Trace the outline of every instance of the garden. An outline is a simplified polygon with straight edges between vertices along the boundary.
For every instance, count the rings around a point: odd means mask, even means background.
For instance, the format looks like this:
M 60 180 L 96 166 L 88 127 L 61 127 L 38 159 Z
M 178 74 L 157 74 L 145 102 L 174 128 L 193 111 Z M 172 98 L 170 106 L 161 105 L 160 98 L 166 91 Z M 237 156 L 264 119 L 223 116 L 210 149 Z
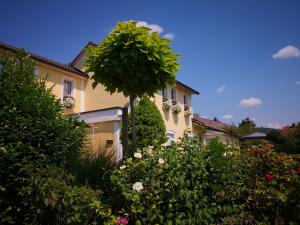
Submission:
M 85 124 L 76 118 L 62 115 L 63 105 L 52 93 L 51 89 L 47 88 L 44 81 L 34 77 L 34 61 L 22 50 L 13 57 L 4 53 L 0 58 L 0 142 L 0 224 L 26 224 L 30 225 L 47 224 L 104 224 L 108 225 L 135 224 L 147 225 L 216 224 L 257 224 L 261 225 L 274 224 L 284 224 L 295 225 L 300 223 L 300 162 L 283 153 L 274 152 L 273 146 L 268 144 L 240 150 L 224 144 L 217 138 L 204 147 L 198 137 L 191 137 L 188 132 L 177 142 L 167 146 L 159 132 L 165 132 L 165 127 L 159 123 L 154 133 L 151 128 L 143 126 L 145 118 L 150 118 L 156 121 L 161 121 L 160 115 L 143 117 L 143 113 L 158 112 L 145 97 L 140 104 L 132 116 L 137 118 L 129 124 L 129 131 L 137 134 L 128 141 L 133 147 L 121 162 L 116 162 L 114 156 L 102 150 L 98 155 L 91 155 L 86 147 Z

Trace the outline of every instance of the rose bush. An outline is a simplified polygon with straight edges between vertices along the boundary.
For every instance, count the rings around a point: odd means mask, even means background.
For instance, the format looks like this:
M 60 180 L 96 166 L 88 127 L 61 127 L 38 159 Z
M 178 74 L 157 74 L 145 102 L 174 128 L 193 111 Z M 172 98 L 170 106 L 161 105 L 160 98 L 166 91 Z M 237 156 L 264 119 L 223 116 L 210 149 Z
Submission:
M 198 141 L 185 136 L 180 143 L 165 147 L 153 149 L 150 156 L 145 150 L 143 156 L 125 160 L 122 168 L 115 171 L 111 177 L 112 183 L 116 186 L 115 195 L 124 203 L 118 206 L 124 213 L 128 213 L 130 223 L 135 224 L 276 224 L 297 224 L 299 220 L 299 192 L 300 177 L 298 173 L 299 165 L 286 155 L 272 152 L 271 146 L 260 146 L 253 149 L 241 151 L 225 145 L 218 140 L 214 140 L 206 147 L 200 145 Z

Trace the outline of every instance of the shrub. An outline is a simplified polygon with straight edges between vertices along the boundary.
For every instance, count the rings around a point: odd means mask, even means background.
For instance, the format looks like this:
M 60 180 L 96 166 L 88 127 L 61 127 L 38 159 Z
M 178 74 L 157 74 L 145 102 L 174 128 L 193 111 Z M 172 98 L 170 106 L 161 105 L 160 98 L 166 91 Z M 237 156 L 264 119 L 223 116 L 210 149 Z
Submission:
M 70 175 L 63 169 L 68 166 L 68 162 L 78 154 L 84 142 L 85 131 L 82 123 L 74 118 L 62 116 L 62 107 L 60 103 L 46 86 L 44 81 L 34 79 L 34 63 L 25 52 L 21 51 L 13 57 L 6 55 L 0 57 L 1 68 L 0 73 L 0 187 L 0 224 L 94 224 L 110 213 L 103 210 L 103 205 L 99 199 L 100 192 L 85 186 L 77 186 Z
M 259 148 L 259 152 L 264 152 L 258 157 L 252 152 L 241 152 L 223 144 L 218 139 L 214 140 L 206 147 L 200 147 L 196 140 L 190 139 L 185 136 L 181 143 L 166 147 L 158 148 L 143 155 L 136 153 L 134 158 L 127 159 L 119 170 L 115 171 L 111 178 L 117 189 L 115 195 L 119 195 L 119 199 L 125 201 L 123 205 L 119 205 L 118 208 L 129 214 L 129 221 L 134 224 L 275 224 L 281 221 L 296 225 L 299 220 L 299 195 L 296 191 L 299 187 L 299 176 L 294 170 L 300 166 L 285 155 L 269 152 L 270 146 Z
M 51 90 L 46 88 L 45 81 L 34 79 L 34 63 L 25 52 L 19 52 L 15 58 L 5 55 L 0 58 L 0 63 L 2 67 L 0 74 L 0 145 L 4 146 L 9 144 L 14 146 L 18 143 L 22 143 L 39 150 L 35 150 L 39 152 L 34 156 L 48 163 L 55 163 L 60 166 L 64 166 L 71 154 L 76 154 L 81 148 L 83 144 L 85 133 L 82 123 L 77 120 L 70 117 L 66 117 L 62 115 L 62 107 L 59 100 L 57 100 Z M 22 152 L 23 155 L 30 155 L 32 151 Z
M 300 196 L 299 192 L 300 182 L 300 177 L 297 173 L 300 164 L 292 159 L 288 154 L 273 152 L 272 145 L 268 144 L 266 145 L 262 145 L 242 152 L 241 169 L 241 173 L 245 175 L 244 183 L 248 188 L 248 206 L 257 221 L 264 221 L 269 224 L 299 224 L 300 220 L 299 212 L 300 208 Z
M 140 148 L 146 147 L 150 145 L 159 145 L 166 142 L 166 130 L 164 122 L 161 114 L 154 103 L 147 97 L 143 97 L 139 102 L 136 108 L 136 129 L 137 147 Z M 131 119 L 128 120 L 129 133 L 133 132 L 132 131 Z
M 148 154 L 144 154 L 143 159 L 134 158 L 126 160 L 120 170 L 117 170 L 111 178 L 114 184 L 119 187 L 120 199 L 124 198 L 126 202 L 122 207 L 129 213 L 129 221 L 138 224 L 202 224 L 221 223 L 223 218 L 229 215 L 234 215 L 241 212 L 241 206 L 232 206 L 236 200 L 234 182 L 229 179 L 233 176 L 228 172 L 231 168 L 231 156 L 225 157 L 222 155 L 228 150 L 221 144 L 209 147 L 200 151 L 196 140 L 185 137 L 181 144 L 154 150 L 152 157 Z M 211 147 L 219 147 L 214 148 L 210 151 Z

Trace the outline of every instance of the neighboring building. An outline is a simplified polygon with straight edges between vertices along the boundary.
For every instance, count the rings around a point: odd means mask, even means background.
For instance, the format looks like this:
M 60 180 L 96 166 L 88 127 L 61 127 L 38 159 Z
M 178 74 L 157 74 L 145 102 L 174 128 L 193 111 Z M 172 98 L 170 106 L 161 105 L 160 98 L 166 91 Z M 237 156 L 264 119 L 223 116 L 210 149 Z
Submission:
M 199 132 L 203 137 L 203 142 L 205 145 L 209 143 L 210 140 L 215 138 L 217 137 L 221 139 L 224 143 L 229 144 L 235 147 L 239 147 L 239 136 L 233 132 L 232 131 L 235 127 L 231 125 L 217 121 L 211 120 L 204 118 L 199 117 L 201 116 L 195 115 L 194 115 L 192 119 L 193 127 L 193 131 L 196 136 Z
M 258 132 L 255 132 L 251 133 L 251 134 L 240 137 L 241 142 L 242 141 L 253 140 L 267 140 L 266 138 L 266 134 L 264 133 Z
M 123 93 L 116 93 L 112 94 L 108 93 L 102 85 L 98 85 L 94 90 L 92 87 L 92 81 L 89 74 L 85 73 L 84 66 L 87 58 L 87 54 L 84 48 L 74 59 L 70 64 L 62 64 L 37 55 L 30 53 L 31 57 L 36 61 L 36 72 L 37 77 L 45 79 L 47 87 L 53 87 L 53 92 L 59 99 L 63 100 L 71 96 L 75 101 L 74 107 L 65 110 L 65 114 L 77 115 L 89 125 L 87 132 L 93 150 L 97 150 L 101 147 L 105 146 L 116 150 L 116 154 L 119 159 L 122 155 L 122 147 L 120 143 L 120 130 L 122 118 L 122 111 L 124 107 L 128 107 L 129 98 L 124 97 Z M 192 94 L 200 94 L 197 91 L 178 81 L 174 86 L 168 85 L 166 89 L 156 93 L 153 100 L 162 114 L 166 126 L 168 139 L 176 141 L 187 129 L 192 131 L 193 127 L 191 119 L 192 105 Z M 6 51 L 15 52 L 19 49 L 17 48 L 0 42 L 0 52 Z M 182 111 L 175 113 L 171 109 L 173 105 Z M 90 46 L 97 46 L 90 41 L 85 47 Z M 167 105 L 171 106 L 169 110 L 165 106 Z

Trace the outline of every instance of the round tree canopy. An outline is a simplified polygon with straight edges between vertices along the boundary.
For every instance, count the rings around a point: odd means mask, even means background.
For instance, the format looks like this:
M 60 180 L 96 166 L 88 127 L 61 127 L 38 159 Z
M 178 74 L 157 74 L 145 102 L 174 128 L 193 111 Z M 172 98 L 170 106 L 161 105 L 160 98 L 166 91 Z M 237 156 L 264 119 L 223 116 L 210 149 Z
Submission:
M 100 82 L 110 93 L 121 92 L 126 96 L 141 97 L 145 94 L 152 97 L 157 90 L 165 88 L 167 83 L 174 84 L 179 65 L 177 61 L 179 55 L 173 53 L 170 45 L 170 41 L 159 36 L 158 32 L 152 32 L 151 29 L 141 26 L 137 26 L 137 22 L 129 21 L 131 22 L 119 22 L 110 34 L 97 47 L 88 47 L 89 56 L 86 64 L 87 72 L 92 72 L 93 88 Z

